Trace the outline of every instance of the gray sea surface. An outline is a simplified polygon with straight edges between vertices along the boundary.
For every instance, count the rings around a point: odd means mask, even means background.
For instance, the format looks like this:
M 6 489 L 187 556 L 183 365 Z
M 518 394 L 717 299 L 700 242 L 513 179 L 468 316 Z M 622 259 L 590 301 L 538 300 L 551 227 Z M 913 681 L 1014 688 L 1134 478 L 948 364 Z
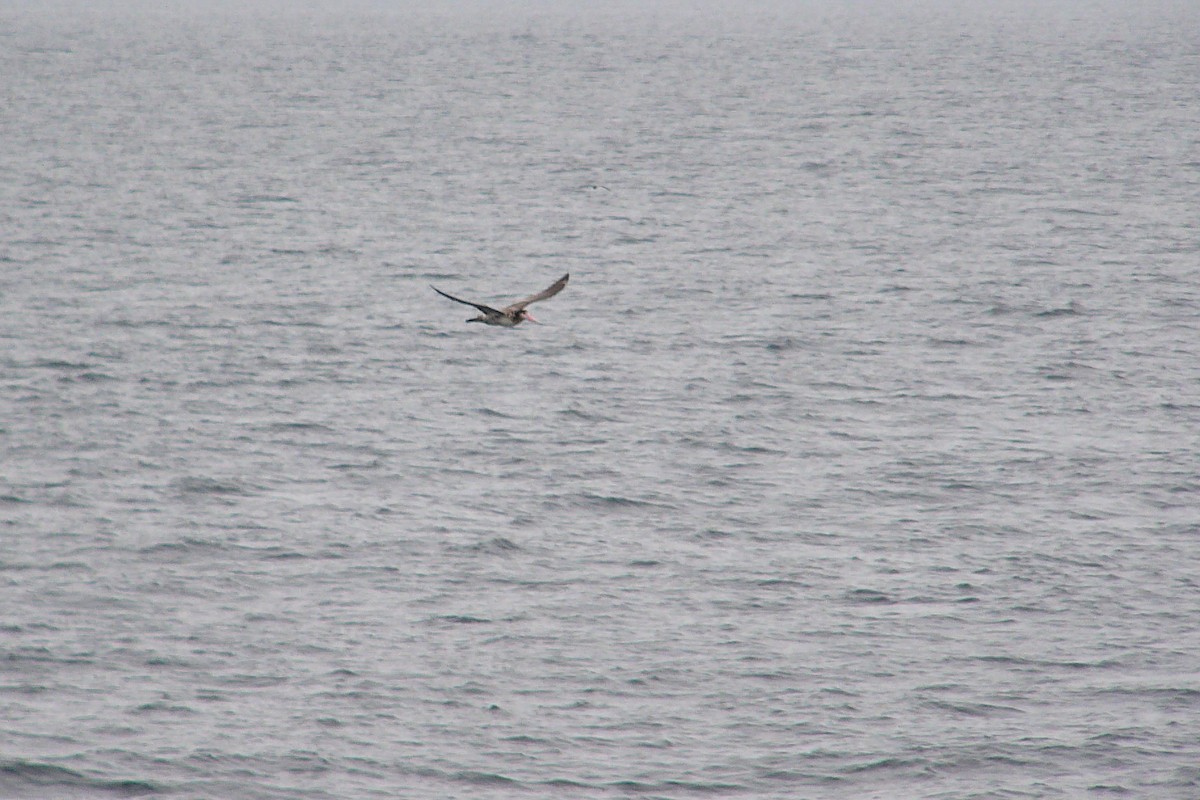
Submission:
M 354 798 L 1200 798 L 1200 7 L 1196 3 L 794 3 L 743 7 L 463 3 L 432 12 L 381 6 L 0 6 L 0 798 Z M 565 292 L 533 308 L 543 324 L 504 329 L 464 323 L 471 312 L 431 291 L 504 305 L 571 273 Z

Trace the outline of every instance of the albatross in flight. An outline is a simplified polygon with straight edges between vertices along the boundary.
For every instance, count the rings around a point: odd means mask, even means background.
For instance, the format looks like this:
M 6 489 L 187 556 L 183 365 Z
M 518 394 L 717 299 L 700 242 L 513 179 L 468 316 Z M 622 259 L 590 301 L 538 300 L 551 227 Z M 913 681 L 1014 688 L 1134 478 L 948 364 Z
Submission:
M 479 316 L 467 320 L 467 322 L 481 322 L 486 324 L 507 327 L 514 327 L 524 321 L 539 322 L 525 309 L 529 304 L 550 298 L 559 293 L 567 285 L 569 273 L 564 275 L 545 290 L 500 309 L 454 297 L 432 286 L 435 292 L 449 299 L 462 304 L 472 306 L 482 312 Z

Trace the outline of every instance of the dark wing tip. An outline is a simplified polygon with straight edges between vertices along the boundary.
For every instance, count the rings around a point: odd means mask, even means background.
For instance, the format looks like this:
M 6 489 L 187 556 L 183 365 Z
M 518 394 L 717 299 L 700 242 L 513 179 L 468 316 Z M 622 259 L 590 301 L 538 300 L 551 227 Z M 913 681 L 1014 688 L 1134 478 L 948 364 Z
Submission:
M 488 306 L 470 301 L 467 301 L 448 294 L 434 286 L 430 285 L 431 288 L 440 295 L 453 301 L 476 308 L 486 313 L 497 313 L 495 310 Z

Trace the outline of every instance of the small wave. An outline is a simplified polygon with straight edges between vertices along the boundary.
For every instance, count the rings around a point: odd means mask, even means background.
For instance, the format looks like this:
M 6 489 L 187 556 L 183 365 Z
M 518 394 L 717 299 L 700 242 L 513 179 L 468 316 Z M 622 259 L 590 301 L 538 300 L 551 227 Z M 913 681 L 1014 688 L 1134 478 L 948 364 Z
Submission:
M 266 318 L 248 323 L 254 325 L 261 325 L 267 327 L 296 328 L 323 328 L 325 326 L 319 322 L 304 320 L 294 320 Z M 335 348 L 329 352 L 336 352 Z M 271 251 L 274 252 L 285 252 L 283 251 Z
M 590 422 L 612 422 L 613 418 L 593 413 L 576 408 L 565 408 L 556 412 L 558 416 L 569 419 L 580 420 Z
M 450 615 L 440 615 L 432 619 L 437 621 L 469 625 L 478 624 L 491 624 L 493 620 L 466 614 L 452 614 Z
M 1086 216 L 1113 217 L 1118 215 L 1117 212 L 1105 210 L 1097 210 L 1074 207 L 1048 207 L 1041 210 L 1049 213 L 1056 214 Z
M 857 604 L 893 604 L 897 601 L 885 593 L 869 589 L 855 589 L 846 593 L 845 597 L 851 602 Z
M 91 371 L 89 370 L 79 374 L 75 379 L 79 381 L 96 383 L 119 380 L 116 377 L 102 372 Z
M 273 675 L 235 674 L 221 678 L 219 682 L 223 685 L 246 688 L 270 688 L 286 684 L 289 680 L 287 676 Z
M 70 370 L 88 370 L 95 365 L 79 362 L 75 362 L 57 359 L 38 359 L 27 365 L 32 368 Z
M 521 550 L 522 549 L 520 545 L 505 537 L 501 536 L 497 536 L 485 541 L 474 544 L 468 549 L 476 551 L 483 551 L 497 553 L 508 553 Z
M 624 780 L 606 784 L 610 788 L 627 793 L 642 794 L 651 796 L 672 795 L 681 792 L 699 794 L 739 794 L 747 791 L 748 787 L 738 784 L 669 780 L 653 783 L 630 780 Z
M 501 741 L 518 744 L 527 745 L 549 745 L 553 743 L 552 739 L 540 737 L 528 734 L 513 734 L 515 735 L 501 737 Z M 562 779 L 556 779 L 544 782 L 547 786 L 563 781 L 563 785 L 574 785 L 575 782 Z
M 198 713 L 193 709 L 184 705 L 178 705 L 157 701 L 140 705 L 135 708 L 133 712 L 135 715 L 156 714 L 163 713 L 167 714 L 188 715 Z
M 718 539 L 716 540 L 731 538 L 738 535 L 731 531 L 718 528 L 708 528 L 697 533 L 695 537 L 703 539 Z
M 930 708 L 940 711 L 944 711 L 960 715 L 974 717 L 990 717 L 998 715 L 1011 715 L 1024 713 L 1020 708 L 984 703 L 958 703 L 939 700 L 926 703 Z
M 295 198 L 284 195 L 244 195 L 238 198 L 238 202 L 244 204 L 271 203 L 295 203 L 300 202 Z
M 1017 667 L 1044 668 L 1057 668 L 1071 670 L 1109 669 L 1119 665 L 1118 660 L 1104 659 L 1092 662 L 1078 661 L 1063 661 L 1040 659 L 1034 659 L 1017 656 L 989 655 L 974 657 L 966 660 Z
M 1122 695 L 1152 700 L 1162 706 L 1172 708 L 1200 706 L 1200 689 L 1188 687 L 1153 686 L 1130 686 L 1100 689 L 1099 691 L 1106 694 Z
M 810 585 L 801 581 L 788 578 L 763 578 L 753 582 L 756 586 L 767 588 L 779 587 L 792 588 L 806 588 Z
M 755 455 L 787 455 L 786 451 L 753 444 L 740 445 L 727 442 L 723 442 L 718 445 L 716 449 L 726 452 L 735 453 L 743 453 Z
M 907 759 L 890 757 L 862 763 L 850 765 L 839 771 L 846 773 L 856 774 L 884 770 L 920 768 L 927 763 L 924 759 Z
M 593 788 L 590 784 L 566 778 L 554 778 L 540 782 L 538 785 L 549 787 L 556 790 L 579 790 Z M 544 742 L 545 740 L 530 739 L 531 742 L 540 743 Z
M 519 784 L 519 781 L 500 774 L 474 771 L 467 771 L 456 772 L 452 777 L 456 780 L 477 785 L 492 786 L 510 786 Z
M 279 422 L 268 424 L 267 430 L 276 432 L 293 431 L 309 431 L 330 432 L 333 430 L 328 426 L 320 423 L 302 422 Z
M 139 555 L 148 556 L 177 556 L 197 550 L 221 550 L 226 549 L 226 545 L 215 541 L 190 538 L 186 538 L 180 541 L 161 542 L 141 547 L 136 551 Z
M 1096 784 L 1088 787 L 1088 791 L 1094 793 L 1109 793 L 1121 795 L 1125 795 L 1130 794 L 1130 790 L 1123 786 L 1112 784 Z
M 38 695 L 53 691 L 50 687 L 38 684 L 20 683 L 16 684 L 7 684 L 0 687 L 0 690 L 7 694 L 28 695 Z
M 1072 302 L 1066 306 L 1048 309 L 1034 313 L 1034 316 L 1038 318 L 1052 318 L 1072 316 L 1077 316 L 1083 313 L 1076 303 Z
M 783 352 L 807 349 L 806 343 L 802 340 L 795 337 L 787 336 L 770 341 L 763 345 L 765 349 L 771 352 Z
M 168 320 L 150 319 L 145 319 L 137 320 L 126 318 L 115 318 L 98 321 L 98 324 L 111 327 L 136 329 L 138 328 L 155 326 L 158 327 L 168 327 L 173 325 L 174 323 Z
M 248 495 L 252 493 L 249 487 L 237 481 L 218 479 L 200 476 L 190 476 L 174 481 L 175 488 L 183 495 Z
M 131 797 L 159 793 L 159 788 L 148 782 L 133 780 L 106 780 L 89 777 L 79 772 L 55 765 L 28 761 L 0 762 L 0 786 L 5 796 L 21 797 L 36 790 L 39 796 L 46 795 L 46 790 L 55 791 L 87 792 L 89 796 L 97 794 Z
M 83 562 L 61 561 L 47 564 L 31 565 L 5 565 L 1 568 L 25 568 L 30 570 L 53 571 L 77 571 L 92 572 L 93 568 L 89 565 Z
M 270 547 L 259 550 L 259 557 L 265 560 L 275 560 L 279 561 L 296 560 L 301 560 L 311 558 L 309 554 L 293 550 L 285 549 L 281 547 Z
M 580 496 L 589 503 L 611 507 L 629 507 L 646 508 L 665 507 L 664 504 L 620 496 L 612 495 L 599 495 L 587 492 L 583 492 Z
M 643 236 L 621 235 L 615 239 L 615 245 L 632 245 L 649 244 L 655 242 L 658 237 L 653 235 L 649 236 Z

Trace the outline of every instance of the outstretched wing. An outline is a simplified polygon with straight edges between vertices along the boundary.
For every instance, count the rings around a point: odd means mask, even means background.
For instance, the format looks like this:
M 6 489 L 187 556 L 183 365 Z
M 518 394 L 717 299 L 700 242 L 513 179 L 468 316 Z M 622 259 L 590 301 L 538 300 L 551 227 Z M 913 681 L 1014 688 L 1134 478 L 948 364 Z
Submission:
M 463 300 L 450 295 L 442 291 L 431 285 L 432 289 L 439 294 L 453 301 L 466 305 L 472 306 L 485 313 L 498 314 L 497 310 L 485 305 Z
M 569 279 L 569 273 L 563 276 L 546 289 L 532 296 L 512 304 L 503 309 L 505 313 L 518 311 L 532 303 L 550 298 L 562 291 Z

